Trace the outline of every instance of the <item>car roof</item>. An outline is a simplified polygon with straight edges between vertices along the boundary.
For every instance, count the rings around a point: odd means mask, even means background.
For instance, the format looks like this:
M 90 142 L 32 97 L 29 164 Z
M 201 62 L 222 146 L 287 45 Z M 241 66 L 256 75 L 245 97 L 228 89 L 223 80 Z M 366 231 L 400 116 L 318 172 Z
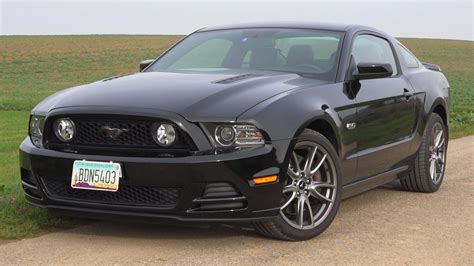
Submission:
M 217 30 L 234 29 L 257 28 L 286 28 L 309 29 L 327 30 L 334 31 L 347 31 L 354 28 L 367 29 L 371 29 L 371 28 L 354 24 L 327 23 L 317 22 L 257 22 L 255 23 L 246 23 L 226 25 L 221 26 L 209 27 L 203 28 L 197 31 L 210 31 Z

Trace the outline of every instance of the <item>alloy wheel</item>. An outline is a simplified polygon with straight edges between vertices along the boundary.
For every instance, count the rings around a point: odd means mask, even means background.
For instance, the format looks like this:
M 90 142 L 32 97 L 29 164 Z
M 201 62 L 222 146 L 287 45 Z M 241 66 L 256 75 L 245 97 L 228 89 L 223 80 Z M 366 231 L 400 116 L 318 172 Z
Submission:
M 434 184 L 439 183 L 443 175 L 444 171 L 446 156 L 446 144 L 445 135 L 443 127 L 440 123 L 436 123 L 433 127 L 432 136 L 429 149 L 429 170 L 431 178 Z
M 330 155 L 322 146 L 310 141 L 304 141 L 296 144 L 291 157 L 288 169 L 288 179 L 286 185 L 283 190 L 282 204 L 280 209 L 281 217 L 291 226 L 297 229 L 309 230 L 314 228 L 323 222 L 334 206 L 336 195 L 336 190 L 337 182 L 335 166 L 334 162 Z

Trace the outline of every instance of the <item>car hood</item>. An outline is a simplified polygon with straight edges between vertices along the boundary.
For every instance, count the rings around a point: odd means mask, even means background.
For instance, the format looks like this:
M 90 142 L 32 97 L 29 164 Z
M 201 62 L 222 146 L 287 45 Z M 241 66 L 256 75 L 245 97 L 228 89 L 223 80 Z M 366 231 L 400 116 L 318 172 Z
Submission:
M 295 74 L 264 72 L 257 74 L 233 73 L 181 73 L 159 72 L 143 72 L 119 77 L 111 78 L 65 90 L 47 98 L 36 108 L 46 112 L 59 108 L 74 107 L 94 107 L 141 108 L 153 109 L 177 113 L 190 121 L 234 120 L 242 113 L 259 103 L 275 95 L 300 87 L 312 86 L 323 83 L 323 81 L 303 78 Z

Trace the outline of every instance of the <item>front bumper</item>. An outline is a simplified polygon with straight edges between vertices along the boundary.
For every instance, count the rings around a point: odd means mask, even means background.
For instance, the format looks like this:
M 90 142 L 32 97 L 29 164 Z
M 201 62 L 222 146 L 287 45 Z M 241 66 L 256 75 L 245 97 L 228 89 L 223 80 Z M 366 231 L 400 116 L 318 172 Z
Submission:
M 280 177 L 278 182 L 262 185 L 253 185 L 251 181 L 254 177 L 284 173 L 286 170 L 284 161 L 286 150 L 291 140 L 283 140 L 255 149 L 224 154 L 195 156 L 175 158 L 161 158 L 88 155 L 60 152 L 35 147 L 27 137 L 20 146 L 20 164 L 23 187 L 27 201 L 32 204 L 68 215 L 96 218 L 113 218 L 137 220 L 170 219 L 188 221 L 248 221 L 266 219 L 274 217 L 279 214 L 280 199 L 285 179 Z M 172 189 L 177 192 L 174 204 L 161 205 L 145 204 L 133 201 L 133 196 L 128 195 L 127 201 L 118 203 L 107 201 L 70 197 L 53 193 L 47 184 L 51 182 L 69 184 L 74 160 L 109 161 L 121 163 L 123 174 L 120 186 L 132 188 L 142 200 L 147 194 L 139 192 L 141 187 Z M 226 184 L 234 189 L 238 195 L 215 194 L 210 198 L 206 196 L 209 186 Z M 102 193 L 115 193 L 113 192 L 98 192 Z

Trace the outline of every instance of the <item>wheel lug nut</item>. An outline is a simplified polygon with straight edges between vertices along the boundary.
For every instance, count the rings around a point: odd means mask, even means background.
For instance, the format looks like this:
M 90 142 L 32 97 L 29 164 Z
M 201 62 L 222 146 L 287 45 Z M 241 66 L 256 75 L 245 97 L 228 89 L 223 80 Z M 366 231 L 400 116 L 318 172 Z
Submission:
M 304 190 L 304 193 L 307 194 L 308 194 L 308 190 Z

